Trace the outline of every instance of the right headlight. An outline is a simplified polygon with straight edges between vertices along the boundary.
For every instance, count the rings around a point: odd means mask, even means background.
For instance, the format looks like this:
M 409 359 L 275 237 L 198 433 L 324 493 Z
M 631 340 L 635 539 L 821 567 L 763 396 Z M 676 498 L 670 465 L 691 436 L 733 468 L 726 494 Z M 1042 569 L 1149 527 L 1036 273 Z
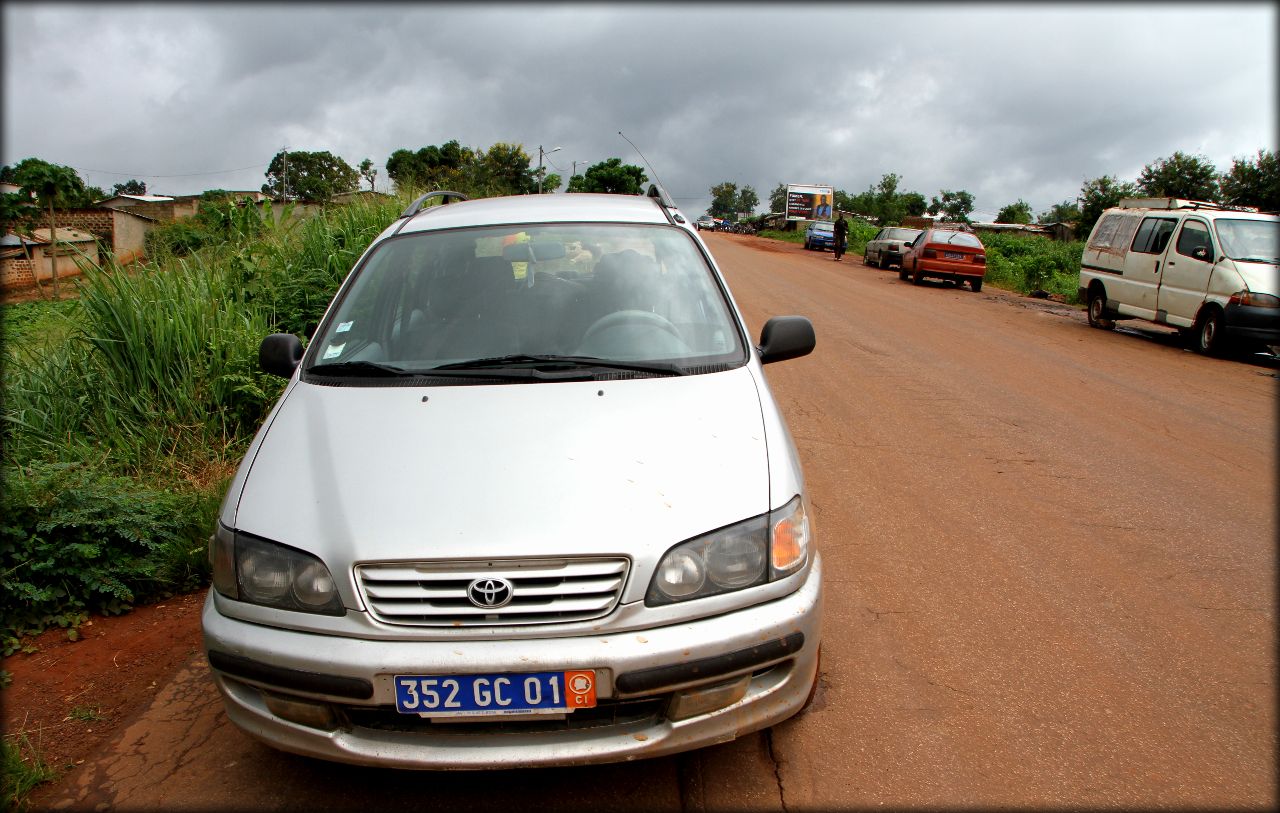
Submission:
M 283 609 L 329 615 L 345 615 L 345 610 L 329 570 L 319 558 L 291 547 L 233 531 L 219 524 L 216 532 L 210 540 L 210 557 L 213 573 L 213 587 L 224 596 L 241 601 Z
M 799 570 L 807 560 L 812 542 L 810 525 L 802 496 L 797 496 L 782 508 L 676 545 L 665 554 L 658 564 L 645 599 L 646 606 L 656 606 L 715 595 L 754 586 L 785 577 Z

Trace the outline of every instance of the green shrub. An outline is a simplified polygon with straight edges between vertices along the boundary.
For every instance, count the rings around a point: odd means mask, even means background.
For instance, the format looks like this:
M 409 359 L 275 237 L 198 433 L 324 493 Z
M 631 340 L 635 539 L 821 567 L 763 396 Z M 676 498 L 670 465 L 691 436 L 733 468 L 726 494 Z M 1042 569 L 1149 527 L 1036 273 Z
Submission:
M 1083 245 L 1080 241 L 1054 241 L 1042 236 L 1005 233 L 981 233 L 979 236 L 987 250 L 987 278 L 992 284 L 1025 293 L 1040 290 L 1064 297 L 1068 302 L 1077 303 L 1079 270 Z
M 216 492 L 188 492 L 150 487 L 132 479 L 104 474 L 82 464 L 38 463 L 23 468 L 6 466 L 0 518 L 0 616 L 3 620 L 4 655 L 16 650 L 19 635 L 53 626 L 74 626 L 88 613 L 119 614 L 135 603 L 198 587 L 207 578 L 206 542 L 218 503 Z

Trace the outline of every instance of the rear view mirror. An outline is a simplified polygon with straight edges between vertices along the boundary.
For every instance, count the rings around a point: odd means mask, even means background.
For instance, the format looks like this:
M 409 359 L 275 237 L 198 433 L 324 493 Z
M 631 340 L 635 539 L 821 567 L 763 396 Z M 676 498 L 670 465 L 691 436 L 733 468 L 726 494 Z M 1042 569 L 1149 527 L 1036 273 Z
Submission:
M 503 259 L 512 262 L 543 262 L 566 257 L 566 251 L 562 242 L 549 240 L 518 243 L 503 247 Z
M 262 341 L 259 351 L 259 367 L 263 372 L 285 378 L 291 378 L 301 360 L 304 351 L 300 340 L 295 334 L 270 334 Z
M 780 316 L 769 319 L 764 326 L 761 333 L 761 341 L 758 349 L 762 363 L 788 360 L 809 354 L 816 346 L 816 337 L 812 324 L 807 318 L 800 316 Z

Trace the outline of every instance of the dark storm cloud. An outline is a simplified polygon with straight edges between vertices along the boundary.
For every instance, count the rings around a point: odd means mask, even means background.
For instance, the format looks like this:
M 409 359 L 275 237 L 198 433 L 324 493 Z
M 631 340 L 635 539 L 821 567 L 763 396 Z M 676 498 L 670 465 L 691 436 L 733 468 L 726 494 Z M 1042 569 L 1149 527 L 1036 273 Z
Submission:
M 369 156 L 380 167 L 393 150 L 457 140 L 479 148 L 501 141 L 563 149 L 547 158 L 563 174 L 612 156 L 642 163 L 617 130 L 634 141 L 690 214 L 703 212 L 711 185 L 726 180 L 754 186 L 763 200 L 778 182 L 828 183 L 858 193 L 890 171 L 902 176 L 901 188 L 932 196 L 944 189 L 968 189 L 983 216 L 1020 197 L 1039 209 L 1076 196 L 1083 180 L 1106 174 L 1132 179 L 1143 165 L 1178 150 L 1204 154 L 1225 170 L 1232 158 L 1275 147 L 1274 8 L 1266 5 L 1187 6 L 835 5 L 792 6 L 582 5 L 265 5 L 81 6 L 8 3 L 4 8 L 5 163 L 34 155 L 80 168 L 154 175 L 151 188 L 172 193 L 261 186 L 264 167 L 278 148 L 330 150 L 354 164 Z M 124 177 L 85 171 L 90 182 L 107 187 Z M 253 166 L 236 174 L 188 174 Z

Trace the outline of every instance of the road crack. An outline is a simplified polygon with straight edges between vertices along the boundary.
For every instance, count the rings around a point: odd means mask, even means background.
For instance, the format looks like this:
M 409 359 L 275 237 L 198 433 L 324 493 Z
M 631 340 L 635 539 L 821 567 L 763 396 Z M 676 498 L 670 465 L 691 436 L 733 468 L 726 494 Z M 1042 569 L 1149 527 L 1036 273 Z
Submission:
M 778 789 L 779 799 L 781 808 L 784 813 L 788 813 L 784 784 L 781 773 L 781 762 L 776 755 L 774 741 L 774 732 L 772 728 L 764 730 L 764 739 L 768 755 L 773 765 L 775 781 Z

